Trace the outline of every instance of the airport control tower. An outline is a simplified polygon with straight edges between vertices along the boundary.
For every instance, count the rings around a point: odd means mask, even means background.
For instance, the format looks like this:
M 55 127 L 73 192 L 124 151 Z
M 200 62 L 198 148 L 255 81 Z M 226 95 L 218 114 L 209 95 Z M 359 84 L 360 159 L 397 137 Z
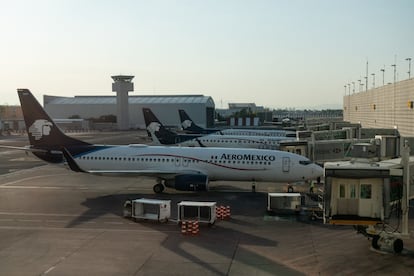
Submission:
M 111 76 L 114 82 L 112 85 L 112 91 L 117 93 L 117 124 L 119 130 L 125 130 L 129 129 L 129 109 L 128 92 L 134 90 L 134 85 L 132 81 L 134 76 L 119 75 L 115 76 Z

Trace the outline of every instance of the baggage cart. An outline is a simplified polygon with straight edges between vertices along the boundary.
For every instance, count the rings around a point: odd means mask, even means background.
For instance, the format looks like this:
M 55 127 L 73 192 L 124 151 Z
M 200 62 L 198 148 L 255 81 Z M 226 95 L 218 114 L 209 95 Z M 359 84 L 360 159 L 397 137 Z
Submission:
M 177 204 L 178 208 L 178 215 L 177 222 L 179 223 L 185 220 L 196 220 L 202 223 L 207 223 L 212 226 L 216 220 L 216 202 L 203 202 L 187 201 L 183 201 Z
M 135 220 L 139 219 L 160 221 L 161 222 L 166 222 L 170 219 L 171 213 L 171 200 L 166 200 L 150 199 L 140 198 L 142 199 L 128 200 L 124 203 L 124 217 L 131 218 Z

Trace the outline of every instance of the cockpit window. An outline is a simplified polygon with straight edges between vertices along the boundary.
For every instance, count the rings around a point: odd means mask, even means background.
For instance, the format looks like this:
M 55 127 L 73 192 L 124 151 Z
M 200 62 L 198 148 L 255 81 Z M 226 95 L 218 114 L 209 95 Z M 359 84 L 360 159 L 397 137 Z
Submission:
M 303 165 L 308 165 L 312 163 L 310 160 L 302 160 L 298 162 Z

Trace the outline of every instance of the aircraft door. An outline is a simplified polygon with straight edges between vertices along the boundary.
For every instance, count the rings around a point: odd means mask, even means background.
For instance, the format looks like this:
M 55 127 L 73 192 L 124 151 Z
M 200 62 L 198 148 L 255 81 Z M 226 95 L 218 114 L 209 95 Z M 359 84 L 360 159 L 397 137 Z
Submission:
M 381 217 L 382 201 L 382 185 L 381 179 L 361 179 L 360 184 L 360 194 L 358 215 L 362 217 L 370 217 L 379 218 Z
M 359 180 L 351 179 L 340 179 L 337 184 L 337 195 L 336 199 L 337 203 L 337 215 L 349 215 L 356 214 L 358 211 L 359 201 L 358 197 L 359 191 Z
M 285 172 L 289 172 L 290 170 L 290 158 L 288 157 L 283 157 L 282 160 L 282 171 Z
M 364 217 L 379 218 L 382 216 L 382 179 L 360 179 L 338 178 L 332 182 L 331 203 L 332 201 L 332 214 L 337 215 L 343 215 Z

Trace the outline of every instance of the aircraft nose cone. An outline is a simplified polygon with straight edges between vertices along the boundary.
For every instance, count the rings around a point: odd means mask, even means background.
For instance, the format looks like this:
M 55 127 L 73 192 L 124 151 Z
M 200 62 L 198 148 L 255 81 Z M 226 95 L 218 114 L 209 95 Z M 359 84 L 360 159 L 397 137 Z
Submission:
M 312 172 L 314 177 L 318 177 L 323 176 L 324 172 L 323 168 L 316 164 L 315 164 L 313 169 Z

